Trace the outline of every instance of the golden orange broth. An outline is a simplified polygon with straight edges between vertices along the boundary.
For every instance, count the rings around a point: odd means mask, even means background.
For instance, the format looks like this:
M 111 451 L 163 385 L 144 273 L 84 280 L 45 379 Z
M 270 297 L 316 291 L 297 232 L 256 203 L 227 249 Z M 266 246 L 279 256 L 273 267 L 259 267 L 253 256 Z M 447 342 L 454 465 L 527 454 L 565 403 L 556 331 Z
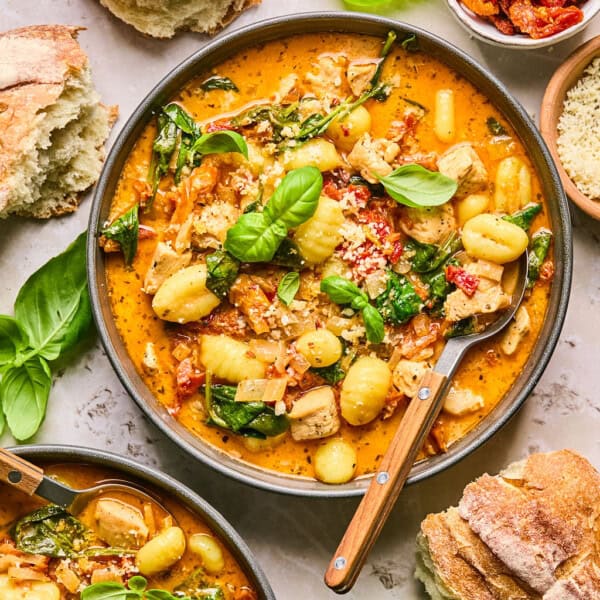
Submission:
M 84 489 L 108 479 L 124 479 L 119 472 L 104 468 L 81 464 L 62 463 L 42 465 L 46 474 L 76 489 Z M 0 483 L 0 539 L 9 536 L 8 531 L 15 520 L 46 504 L 42 499 L 25 495 L 16 489 Z M 215 533 L 193 512 L 173 498 L 144 484 L 144 488 L 149 490 L 163 507 L 174 517 L 174 523 L 184 531 L 186 538 L 196 533 L 209 534 L 218 539 Z M 148 582 L 148 589 L 155 588 L 171 591 L 189 575 L 202 566 L 200 558 L 187 549 L 182 558 L 174 566 L 164 573 L 146 578 Z M 207 580 L 222 587 L 227 596 L 227 583 L 232 584 L 238 589 L 244 587 L 252 588 L 250 582 L 230 552 L 224 545 L 220 544 L 225 561 L 225 567 L 218 576 L 207 576 Z M 84 510 L 79 517 L 84 524 L 91 526 L 94 500 Z M 136 498 L 129 495 L 111 493 L 103 496 L 112 498 L 136 505 Z M 154 512 L 157 523 L 166 515 L 157 507 Z M 142 509 L 142 502 L 138 500 L 138 508 Z
M 442 152 L 455 143 L 470 140 L 494 181 L 498 162 L 510 154 L 525 160 L 532 172 L 533 197 L 542 200 L 540 184 L 522 145 L 499 111 L 472 84 L 441 62 L 420 52 L 410 53 L 396 47 L 386 61 L 381 81 L 392 80 L 397 84 L 387 102 L 368 101 L 366 105 L 372 116 L 372 136 L 384 137 L 391 121 L 400 118 L 409 105 L 404 98 L 416 101 L 429 110 L 417 128 L 417 139 L 424 150 Z M 370 36 L 325 33 L 303 35 L 250 48 L 224 62 L 210 72 L 202 73 L 174 98 L 199 122 L 210 121 L 226 113 L 236 112 L 250 103 L 270 98 L 276 92 L 281 78 L 293 71 L 301 75 L 311 70 L 311 63 L 323 52 L 343 52 L 350 60 L 378 55 L 383 40 Z M 156 240 L 141 240 L 132 270 L 125 270 L 120 255 L 107 256 L 107 275 L 112 306 L 117 326 L 136 368 L 148 386 L 166 407 L 177 405 L 174 377 L 176 362 L 170 353 L 171 346 L 163 324 L 151 310 L 151 297 L 141 291 L 142 282 L 155 248 Z M 524 366 L 539 333 L 547 307 L 550 285 L 540 281 L 525 302 L 533 327 L 511 358 L 501 355 L 496 341 L 491 341 L 470 352 L 461 365 L 455 379 L 458 386 L 465 386 L 485 398 L 485 407 L 479 411 L 459 418 L 442 413 L 436 426 L 444 429 L 450 443 L 461 438 L 487 415 L 507 392 Z M 197 394 L 185 403 L 176 418 L 201 438 L 234 456 L 258 466 L 289 474 L 314 477 L 312 458 L 320 440 L 296 442 L 289 436 L 274 449 L 252 452 L 247 450 L 237 435 L 205 425 L 205 414 L 198 406 L 201 396 Z M 404 413 L 401 406 L 392 419 L 377 419 L 366 426 L 352 427 L 343 423 L 339 434 L 354 446 L 358 454 L 357 476 L 374 471 Z M 151 156 L 151 145 L 157 131 L 152 122 L 146 128 L 126 162 L 111 209 L 111 218 L 118 216 L 137 202 L 132 183 L 146 177 Z M 439 141 L 433 131 L 435 91 L 447 88 L 454 90 L 456 110 L 456 137 L 450 145 Z M 200 82 L 213 73 L 229 77 L 239 86 L 240 94 L 218 90 L 205 95 L 196 91 Z M 159 196 L 151 213 L 142 215 L 142 222 L 160 231 L 168 224 L 170 212 Z M 155 343 L 161 367 L 158 374 L 149 377 L 142 368 L 143 347 L 149 340 Z M 501 122 L 512 137 L 510 144 L 493 143 L 485 121 L 491 115 Z M 544 210 L 533 223 L 532 230 L 550 225 Z M 167 189 L 171 183 L 164 178 L 160 189 Z M 438 344 L 436 355 L 444 344 Z

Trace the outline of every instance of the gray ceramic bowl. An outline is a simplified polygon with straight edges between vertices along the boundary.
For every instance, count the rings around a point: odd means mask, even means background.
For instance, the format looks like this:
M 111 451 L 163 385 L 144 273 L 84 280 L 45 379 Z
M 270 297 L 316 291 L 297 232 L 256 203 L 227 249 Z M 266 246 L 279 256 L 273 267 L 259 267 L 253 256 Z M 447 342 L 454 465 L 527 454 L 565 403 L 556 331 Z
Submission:
M 123 384 L 142 409 L 159 428 L 189 454 L 221 472 L 248 484 L 274 491 L 299 495 L 329 497 L 357 496 L 363 494 L 369 482 L 369 477 L 360 478 L 343 485 L 331 486 L 315 481 L 266 471 L 231 457 L 197 438 L 171 417 L 142 381 L 127 354 L 112 317 L 107 291 L 103 254 L 97 243 L 98 232 L 108 217 L 111 200 L 124 163 L 134 143 L 151 117 L 153 110 L 159 107 L 196 74 L 209 69 L 247 46 L 299 33 L 326 31 L 360 33 L 384 37 L 391 28 L 401 33 L 415 32 L 422 50 L 442 61 L 466 77 L 494 102 L 521 137 L 537 170 L 549 207 L 554 235 L 555 275 L 546 319 L 539 338 L 523 371 L 511 389 L 498 405 L 479 425 L 451 447 L 447 453 L 423 460 L 413 467 L 408 483 L 413 483 L 429 477 L 454 464 L 486 441 L 504 425 L 523 403 L 543 373 L 559 337 L 567 307 L 571 280 L 572 262 L 571 227 L 567 201 L 556 170 L 545 144 L 532 121 L 523 108 L 500 82 L 460 50 L 430 33 L 394 20 L 353 13 L 308 13 L 268 20 L 225 34 L 193 55 L 170 72 L 148 95 L 129 119 L 112 148 L 95 192 L 90 220 L 88 246 L 88 276 L 95 320 L 109 358 Z
M 107 467 L 122 474 L 124 479 L 132 479 L 151 486 L 177 500 L 196 514 L 205 522 L 232 554 L 258 593 L 260 600 L 275 600 L 275 596 L 265 576 L 247 545 L 225 518 L 203 499 L 178 481 L 157 470 L 118 455 L 98 450 L 75 446 L 61 445 L 26 445 L 7 449 L 35 464 L 45 461 L 65 463 L 79 463 Z

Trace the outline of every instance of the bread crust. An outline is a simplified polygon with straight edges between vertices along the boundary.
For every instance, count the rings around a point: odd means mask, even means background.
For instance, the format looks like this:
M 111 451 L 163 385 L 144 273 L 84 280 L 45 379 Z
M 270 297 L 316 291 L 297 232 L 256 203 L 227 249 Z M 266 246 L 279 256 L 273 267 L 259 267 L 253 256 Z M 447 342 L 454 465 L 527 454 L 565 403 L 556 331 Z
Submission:
M 461 600 L 489 597 L 500 600 L 593 600 L 600 597 L 600 563 L 596 539 L 600 518 L 600 475 L 585 458 L 568 449 L 546 454 L 534 454 L 521 464 L 493 477 L 486 474 L 467 486 L 458 507 L 441 514 L 429 515 L 421 525 L 421 532 L 425 537 L 437 572 L 446 586 L 455 591 Z M 480 588 L 474 592 L 471 585 L 478 580 Z

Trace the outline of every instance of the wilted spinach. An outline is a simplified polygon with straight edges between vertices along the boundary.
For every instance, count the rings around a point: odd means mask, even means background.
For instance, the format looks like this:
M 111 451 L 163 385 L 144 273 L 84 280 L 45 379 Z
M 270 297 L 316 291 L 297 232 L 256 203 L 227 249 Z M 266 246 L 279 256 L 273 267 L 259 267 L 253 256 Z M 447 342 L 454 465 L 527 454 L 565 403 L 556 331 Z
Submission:
M 39 554 L 51 557 L 66 558 L 78 556 L 89 542 L 90 532 L 80 521 L 68 514 L 64 508 L 54 505 L 47 505 L 19 519 L 13 527 L 11 533 L 15 541 L 16 547 L 23 552 L 31 554 Z
M 207 280 L 206 284 L 207 288 L 220 298 L 226 298 L 230 289 L 237 277 L 239 270 L 240 263 L 237 259 L 224 250 L 217 250 L 206 257 L 207 273 Z
M 226 76 L 221 76 L 215 75 L 208 78 L 201 83 L 200 87 L 203 91 L 222 90 L 239 92 L 239 88 L 237 86 L 230 78 Z
M 468 317 L 452 324 L 446 331 L 444 335 L 446 339 L 472 334 L 477 331 L 476 325 L 476 321 L 474 317 Z
M 531 204 L 511 215 L 505 215 L 502 219 L 518 226 L 527 232 L 529 229 L 536 215 L 540 213 L 542 209 L 542 203 Z
M 218 384 L 211 384 L 208 377 L 207 382 L 201 389 L 205 397 L 205 405 L 209 417 L 207 423 L 232 431 L 248 437 L 263 439 L 267 437 L 279 435 L 288 429 L 289 423 L 286 415 L 275 415 L 274 409 L 262 402 L 235 402 L 236 387 Z
M 210 586 L 206 579 L 204 569 L 198 568 L 191 573 L 183 582 L 176 587 L 174 591 L 178 599 L 182 593 L 188 595 L 194 600 L 226 600 L 221 588 L 217 586 Z
M 416 292 L 414 287 L 410 281 L 403 275 L 397 274 L 392 271 L 388 271 L 388 278 L 386 290 L 375 299 L 376 306 L 385 321 L 397 325 L 405 322 L 420 312 L 424 305 L 422 300 Z
M 462 245 L 460 237 L 453 231 L 444 242 L 440 245 L 422 243 L 412 239 L 405 245 L 405 251 L 409 251 L 414 254 L 411 261 L 413 271 L 420 273 L 425 273 L 433 271 L 444 265 L 451 256 L 461 249 Z
M 133 207 L 101 231 L 101 234 L 107 238 L 118 242 L 122 251 L 126 265 L 130 266 L 137 252 L 139 229 L 138 204 L 135 204 Z
M 486 119 L 486 124 L 491 134 L 495 136 L 505 136 L 509 134 L 502 124 L 497 121 L 498 120 L 491 116 Z
M 552 233 L 545 229 L 541 229 L 534 234 L 529 245 L 528 260 L 528 280 L 527 287 L 531 289 L 539 278 L 541 267 L 548 254 L 552 238 Z
M 318 375 L 324 379 L 328 384 L 332 385 L 336 384 L 344 378 L 346 374 L 341 365 L 341 360 L 339 360 L 332 365 L 325 367 L 318 367 L 320 368 L 311 367 L 310 371 Z
M 299 270 L 304 266 L 306 261 L 304 260 L 296 243 L 288 237 L 285 237 L 281 243 L 270 262 L 275 265 L 285 267 L 292 269 Z

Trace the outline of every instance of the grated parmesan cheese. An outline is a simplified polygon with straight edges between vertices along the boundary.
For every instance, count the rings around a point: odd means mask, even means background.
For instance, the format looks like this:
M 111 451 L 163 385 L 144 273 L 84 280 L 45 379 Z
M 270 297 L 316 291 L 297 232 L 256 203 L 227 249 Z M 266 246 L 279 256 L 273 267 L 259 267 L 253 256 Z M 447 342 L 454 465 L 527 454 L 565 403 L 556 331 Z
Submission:
M 575 86 L 568 91 L 557 127 L 558 131 L 557 147 L 559 156 L 566 171 L 578 189 L 590 199 L 600 200 L 600 56 L 590 63 Z

